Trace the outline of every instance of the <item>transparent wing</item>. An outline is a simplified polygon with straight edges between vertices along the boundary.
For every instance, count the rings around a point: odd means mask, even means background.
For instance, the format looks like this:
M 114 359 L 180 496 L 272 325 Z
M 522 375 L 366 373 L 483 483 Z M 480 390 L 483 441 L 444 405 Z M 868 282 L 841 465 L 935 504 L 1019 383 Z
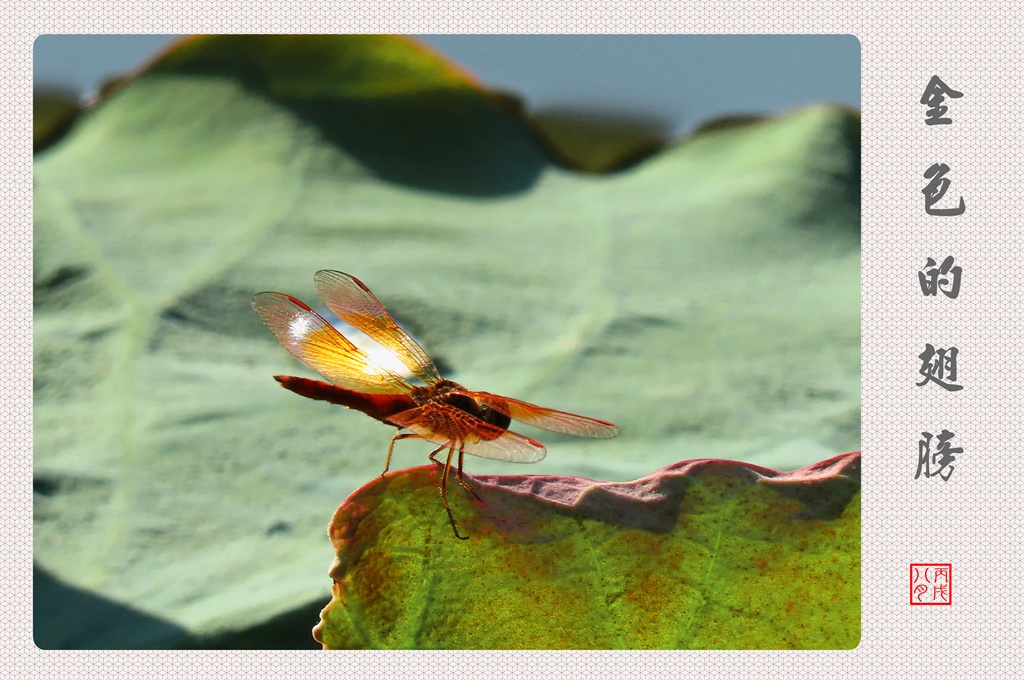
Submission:
M 515 463 L 533 463 L 545 458 L 546 450 L 539 442 L 507 430 L 493 426 L 468 413 L 444 403 L 429 403 L 421 407 L 402 412 L 388 418 L 388 421 L 407 429 L 436 444 L 449 446 L 454 445 L 456 449 L 481 457 Z
M 314 283 L 318 293 L 330 310 L 340 318 L 361 331 L 394 354 L 416 377 L 428 383 L 438 381 L 440 377 L 431 359 L 421 346 L 398 325 L 368 288 L 356 278 L 343 272 L 332 270 L 319 270 L 314 277 Z
M 284 294 L 264 291 L 253 296 L 251 304 L 264 323 L 290 353 L 337 386 L 361 392 L 377 394 L 396 393 L 407 393 L 413 389 L 400 375 L 378 365 L 315 312 L 299 300 Z
M 485 392 L 465 391 L 460 393 L 513 419 L 546 430 L 574 436 L 594 438 L 614 438 L 619 432 L 618 428 L 612 423 L 567 412 L 541 407 L 525 402 Z

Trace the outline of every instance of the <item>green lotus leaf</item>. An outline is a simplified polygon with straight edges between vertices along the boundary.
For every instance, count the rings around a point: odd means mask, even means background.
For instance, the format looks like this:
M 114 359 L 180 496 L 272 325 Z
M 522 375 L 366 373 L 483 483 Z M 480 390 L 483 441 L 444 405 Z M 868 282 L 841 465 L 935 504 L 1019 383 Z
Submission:
M 854 452 L 793 472 L 778 472 L 729 460 L 697 460 L 680 463 L 633 482 L 612 483 L 569 477 L 522 476 L 478 477 L 470 480 L 479 502 L 454 485 L 448 495 L 466 541 L 455 540 L 437 494 L 438 468 L 420 467 L 373 481 L 345 500 L 328 528 L 338 556 L 331 569 L 335 593 L 314 633 L 326 648 L 596 649 L 850 649 L 858 644 L 860 625 L 860 454 Z

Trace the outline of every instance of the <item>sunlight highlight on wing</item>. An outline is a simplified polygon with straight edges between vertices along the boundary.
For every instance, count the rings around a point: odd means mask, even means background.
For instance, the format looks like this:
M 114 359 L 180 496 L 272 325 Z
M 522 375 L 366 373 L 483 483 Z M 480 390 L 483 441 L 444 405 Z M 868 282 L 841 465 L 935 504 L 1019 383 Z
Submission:
M 314 274 L 314 283 L 318 293 L 330 310 L 342 320 L 358 329 L 388 350 L 418 378 L 426 383 L 436 382 L 440 377 L 430 357 L 416 341 L 398 325 L 371 291 L 358 279 L 350 274 L 333 270 L 320 270 Z
M 389 350 L 382 346 L 360 330 L 328 311 L 324 313 L 323 317 L 357 347 L 361 350 L 378 366 L 389 370 L 407 379 L 415 377 L 412 371 Z
M 266 292 L 253 295 L 252 305 L 265 324 L 289 352 L 312 369 L 325 377 L 337 386 L 373 394 L 408 393 L 413 387 L 399 375 L 375 362 L 301 301 L 280 293 Z

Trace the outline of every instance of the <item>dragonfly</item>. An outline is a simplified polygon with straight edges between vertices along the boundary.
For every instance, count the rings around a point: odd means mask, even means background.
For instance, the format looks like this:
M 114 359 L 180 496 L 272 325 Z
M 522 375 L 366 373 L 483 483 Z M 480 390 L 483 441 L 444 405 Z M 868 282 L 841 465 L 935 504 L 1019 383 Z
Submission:
M 436 446 L 427 458 L 442 469 L 439 492 L 455 537 L 466 540 L 458 531 L 447 497 L 447 484 L 454 456 L 458 452 L 456 481 L 477 500 L 481 499 L 463 477 L 464 454 L 514 463 L 534 463 L 544 458 L 547 450 L 540 442 L 507 429 L 513 420 L 561 434 L 600 439 L 615 437 L 619 432 L 613 423 L 540 406 L 508 397 L 468 389 L 455 382 L 441 377 L 432 359 L 414 338 L 400 327 L 366 285 L 352 275 L 336 270 L 319 270 L 314 276 L 315 289 L 332 314 L 373 340 L 405 367 L 423 385 L 416 385 L 357 346 L 310 307 L 296 298 L 277 292 L 260 292 L 252 297 L 252 306 L 265 325 L 291 354 L 330 382 L 280 374 L 273 377 L 285 388 L 301 396 L 351 408 L 398 429 L 388 447 L 383 476 L 387 474 L 396 441 L 420 438 Z M 435 456 L 447 450 L 444 464 Z

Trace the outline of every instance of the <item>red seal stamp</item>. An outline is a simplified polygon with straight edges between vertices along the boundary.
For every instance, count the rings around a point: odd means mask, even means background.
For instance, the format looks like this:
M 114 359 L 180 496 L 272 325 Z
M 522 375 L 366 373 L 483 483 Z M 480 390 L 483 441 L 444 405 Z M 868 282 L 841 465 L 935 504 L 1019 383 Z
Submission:
M 951 605 L 952 587 L 952 569 L 950 563 L 919 563 L 910 565 L 910 605 Z

